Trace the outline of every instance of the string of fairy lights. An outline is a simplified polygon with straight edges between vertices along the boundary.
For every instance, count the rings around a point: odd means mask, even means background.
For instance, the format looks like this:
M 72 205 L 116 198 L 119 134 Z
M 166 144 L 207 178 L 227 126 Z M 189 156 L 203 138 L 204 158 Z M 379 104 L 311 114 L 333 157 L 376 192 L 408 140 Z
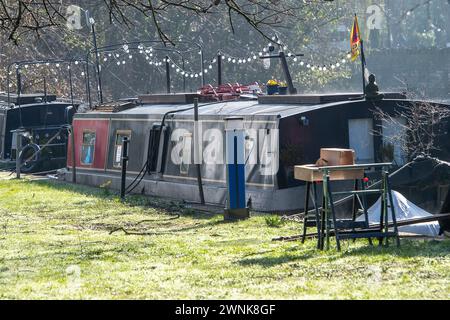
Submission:
M 195 79 L 212 72 L 219 59 L 224 63 L 243 66 L 257 63 L 261 64 L 265 62 L 259 57 L 270 55 L 275 51 L 275 46 L 285 52 L 286 57 L 289 61 L 291 66 L 297 66 L 313 72 L 333 72 L 342 67 L 350 61 L 350 54 L 347 52 L 343 52 L 333 59 L 319 62 L 314 57 L 308 58 L 296 54 L 284 43 L 273 37 L 272 42 L 264 46 L 258 51 L 252 51 L 244 56 L 238 57 L 227 53 L 220 49 L 215 56 L 208 60 L 203 61 L 204 69 L 195 71 L 187 67 L 195 64 L 187 60 L 181 63 L 166 53 L 163 58 L 158 57 L 157 51 L 162 49 L 140 44 L 136 47 L 131 47 L 125 44 L 121 47 L 99 53 L 100 62 L 100 71 L 113 63 L 119 67 L 133 61 L 137 55 L 142 57 L 148 65 L 159 68 L 168 63 L 170 68 L 181 77 L 187 79 Z M 59 72 L 54 69 L 60 69 L 63 63 L 56 63 L 49 71 L 55 76 L 54 81 L 58 82 L 57 76 Z M 80 60 L 72 60 L 73 64 L 76 65 L 86 61 Z M 44 65 L 48 67 L 50 62 L 39 64 L 33 64 L 38 67 Z M 22 64 L 20 68 L 29 69 L 29 64 Z M 84 68 L 79 74 L 85 78 L 86 72 Z M 68 63 L 67 69 L 72 68 L 72 63 Z M 14 83 L 10 83 L 8 87 L 12 87 Z M 15 67 L 19 68 L 19 64 Z
M 63 69 L 63 65 L 67 65 L 66 68 L 68 70 L 72 70 L 73 68 L 72 64 L 77 65 L 82 64 L 86 62 L 85 60 L 77 59 L 70 60 L 62 60 L 59 62 L 44 62 L 22 63 L 24 62 L 14 64 L 12 65 L 13 69 L 19 69 L 19 73 L 22 75 L 26 75 L 27 72 L 32 70 L 32 65 L 35 69 L 44 67 L 46 71 L 52 74 L 54 77 L 53 79 L 55 83 L 59 82 L 58 76 Z M 10 81 L 8 87 L 11 88 L 15 85 L 14 81 Z M 86 74 L 84 67 L 80 74 L 83 78 Z M 13 75 L 16 72 L 11 70 L 8 73 L 9 76 Z

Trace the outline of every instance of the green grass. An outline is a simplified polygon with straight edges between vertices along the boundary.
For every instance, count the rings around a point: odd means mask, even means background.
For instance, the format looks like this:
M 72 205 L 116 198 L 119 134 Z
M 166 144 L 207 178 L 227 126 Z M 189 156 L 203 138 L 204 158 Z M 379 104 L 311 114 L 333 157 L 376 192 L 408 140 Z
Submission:
M 298 242 L 272 242 L 273 237 L 300 233 L 300 225 L 293 222 L 280 224 L 275 228 L 270 226 L 263 215 L 239 222 L 227 223 L 218 215 L 207 214 L 184 208 L 179 204 L 135 195 L 126 203 L 121 203 L 112 191 L 43 181 L 0 180 L 0 298 L 7 299 L 126 299 L 214 299 L 295 299 L 332 298 L 353 299 L 412 298 L 423 299 L 450 298 L 450 241 L 403 240 L 400 250 L 392 245 L 388 248 L 370 247 L 365 240 L 344 243 L 342 252 L 335 251 L 321 252 L 315 250 L 315 240 L 309 240 L 303 245 Z

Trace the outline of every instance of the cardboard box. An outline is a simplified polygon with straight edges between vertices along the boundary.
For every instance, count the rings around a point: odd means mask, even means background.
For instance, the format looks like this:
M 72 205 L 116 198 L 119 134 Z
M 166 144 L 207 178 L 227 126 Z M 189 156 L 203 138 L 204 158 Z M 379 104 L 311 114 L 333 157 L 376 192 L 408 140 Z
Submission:
M 351 165 L 355 164 L 355 153 L 353 149 L 328 148 L 320 148 L 320 158 L 318 161 L 317 165 L 322 166 L 332 166 L 347 165 Z

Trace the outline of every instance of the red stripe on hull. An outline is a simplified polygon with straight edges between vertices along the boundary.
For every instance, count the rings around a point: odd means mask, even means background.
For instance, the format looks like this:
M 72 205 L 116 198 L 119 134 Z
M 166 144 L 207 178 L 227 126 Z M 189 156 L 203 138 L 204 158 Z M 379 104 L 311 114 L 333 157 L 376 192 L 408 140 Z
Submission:
M 107 147 L 109 142 L 109 119 L 83 120 L 74 119 L 73 123 L 75 138 L 75 151 L 76 167 L 82 167 L 100 169 L 105 169 Z M 83 140 L 83 133 L 89 131 L 95 132 L 96 135 L 95 140 L 95 146 L 94 150 L 93 161 L 91 165 L 86 165 L 81 162 L 81 151 Z M 67 159 L 67 166 L 72 168 L 72 151 L 71 140 L 69 140 Z

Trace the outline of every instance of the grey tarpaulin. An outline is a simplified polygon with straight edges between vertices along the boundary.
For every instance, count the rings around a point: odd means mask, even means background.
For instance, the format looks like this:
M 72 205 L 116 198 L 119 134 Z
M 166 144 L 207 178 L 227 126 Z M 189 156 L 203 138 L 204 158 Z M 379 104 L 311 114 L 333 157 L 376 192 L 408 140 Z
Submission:
M 419 218 L 433 216 L 430 213 L 422 209 L 406 199 L 402 194 L 396 191 L 392 191 L 395 213 L 398 221 L 409 219 Z M 399 227 L 399 232 L 403 232 L 436 237 L 439 235 L 440 226 L 436 220 L 432 222 L 429 222 Z M 381 197 L 368 209 L 369 219 L 369 223 L 380 223 Z M 364 216 L 360 216 L 357 220 L 360 221 L 364 221 Z M 389 217 L 388 221 L 392 223 L 392 217 L 389 211 Z

